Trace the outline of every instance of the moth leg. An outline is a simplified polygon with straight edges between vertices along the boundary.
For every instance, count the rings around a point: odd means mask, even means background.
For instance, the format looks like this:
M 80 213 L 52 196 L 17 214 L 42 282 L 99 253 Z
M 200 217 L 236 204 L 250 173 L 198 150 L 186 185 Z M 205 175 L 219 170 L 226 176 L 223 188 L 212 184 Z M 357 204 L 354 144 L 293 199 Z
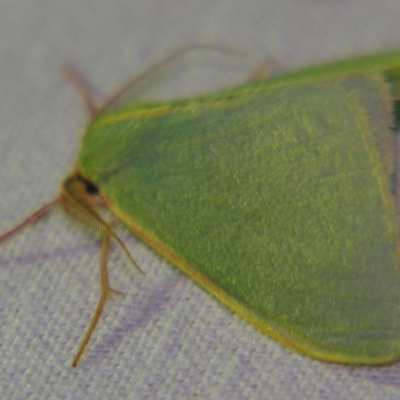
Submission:
M 107 261 L 109 246 L 109 242 L 110 236 L 106 233 L 105 233 L 102 240 L 101 254 L 100 267 L 100 281 L 101 291 L 99 299 L 93 315 L 84 337 L 72 364 L 73 367 L 76 367 L 84 351 L 87 346 L 94 331 L 98 323 L 100 317 L 103 311 L 104 307 L 107 297 L 112 290 L 109 284 L 107 265 Z
M 89 116 L 89 119 L 92 120 L 97 114 L 99 107 L 99 103 L 96 99 L 95 91 L 92 86 L 88 81 L 85 76 L 78 71 L 74 66 L 69 64 L 62 65 L 62 73 L 67 79 L 75 88 L 80 96 Z
M 121 293 L 112 289 L 109 284 L 107 268 L 107 258 L 109 247 L 109 242 L 111 238 L 117 241 L 135 267 L 144 275 L 143 271 L 137 265 L 121 240 L 117 235 L 110 224 L 104 221 L 96 209 L 92 200 L 87 191 L 87 187 L 88 181 L 83 178 L 79 173 L 75 173 L 65 179 L 62 186 L 61 195 L 61 201 L 65 211 L 74 218 L 102 235 L 102 241 L 100 267 L 101 292 L 99 300 L 92 318 L 82 342 L 72 364 L 74 368 L 79 361 L 90 339 L 102 313 L 107 296 L 112 292 Z
M 105 110 L 118 106 L 119 103 L 125 104 L 121 99 L 139 87 L 147 78 L 161 69 L 181 58 L 187 54 L 193 51 L 205 50 L 208 51 L 215 51 L 224 54 L 236 56 L 242 56 L 240 52 L 233 49 L 215 44 L 206 44 L 197 43 L 199 44 L 190 45 L 186 47 L 183 47 L 151 64 L 140 73 L 135 75 L 118 89 L 112 95 L 108 97 L 98 110 L 98 114 Z M 128 98 L 135 97 L 130 95 L 129 94 Z
M 216 51 L 218 52 L 237 56 L 243 54 L 230 48 L 211 44 L 195 44 L 190 46 L 184 47 L 174 52 L 152 64 L 129 80 L 111 95 L 103 101 L 96 101 L 95 91 L 86 78 L 73 66 L 69 64 L 65 64 L 62 68 L 62 72 L 77 90 L 83 100 L 86 109 L 89 115 L 89 120 L 91 121 L 105 110 L 115 107 L 127 93 L 133 90 L 143 82 L 147 78 L 165 66 L 172 63 L 190 52 L 200 50 Z
M 264 58 L 260 60 L 259 60 L 253 68 L 251 72 L 245 80 L 245 83 L 257 82 L 257 81 L 265 79 L 271 76 L 272 75 L 273 63 L 271 59 L 269 58 Z
M 79 173 L 75 173 L 68 177 L 67 177 L 63 183 L 61 191 L 61 202 L 66 212 L 72 216 L 75 219 L 103 235 L 107 235 L 118 243 L 129 259 L 130 261 L 141 274 L 145 275 L 144 273 L 134 260 L 126 247 L 122 241 L 115 232 L 111 225 L 104 220 L 99 214 L 94 206 L 93 202 L 86 191 L 86 185 L 88 181 L 83 178 Z
M 23 229 L 27 226 L 37 221 L 42 218 L 50 212 L 53 208 L 61 203 L 61 197 L 57 197 L 57 198 L 45 205 L 41 208 L 28 217 L 15 227 L 4 233 L 0 237 L 0 243 L 6 240 Z

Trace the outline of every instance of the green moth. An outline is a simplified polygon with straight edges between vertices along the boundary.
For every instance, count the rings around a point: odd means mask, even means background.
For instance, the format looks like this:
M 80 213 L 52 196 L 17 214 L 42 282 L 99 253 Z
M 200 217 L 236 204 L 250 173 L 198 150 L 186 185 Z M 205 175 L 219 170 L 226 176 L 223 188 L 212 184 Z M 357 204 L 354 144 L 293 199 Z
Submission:
M 140 102 L 115 108 L 117 96 L 99 108 L 86 96 L 88 107 L 92 115 L 86 128 L 74 170 L 63 183 L 60 196 L 1 238 L 6 238 L 30 222 L 39 218 L 57 204 L 62 204 L 67 212 L 102 235 L 101 280 L 102 294 L 93 318 L 73 364 L 77 364 L 97 323 L 110 288 L 107 276 L 107 255 L 110 239 L 117 240 L 134 263 L 112 226 L 101 217 L 96 207 L 99 197 L 133 233 L 160 253 L 247 321 L 280 342 L 306 355 L 323 360 L 344 363 L 374 364 L 387 363 L 400 357 L 400 291 L 398 226 L 393 186 L 395 102 L 400 92 L 400 52 L 389 52 L 305 69 L 193 99 L 168 102 Z

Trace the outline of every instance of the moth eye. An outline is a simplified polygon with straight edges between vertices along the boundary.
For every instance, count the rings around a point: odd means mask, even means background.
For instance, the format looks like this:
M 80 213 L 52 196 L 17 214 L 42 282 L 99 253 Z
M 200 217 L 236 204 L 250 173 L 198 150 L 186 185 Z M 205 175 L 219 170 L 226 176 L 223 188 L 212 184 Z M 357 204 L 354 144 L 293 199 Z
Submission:
M 87 193 L 91 195 L 94 195 L 99 194 L 99 190 L 97 186 L 91 182 L 85 180 L 85 188 Z
M 87 194 L 91 195 L 95 195 L 99 194 L 99 190 L 97 186 L 95 184 L 90 181 L 86 179 L 79 173 L 78 172 L 77 178 L 85 184 L 85 190 Z

